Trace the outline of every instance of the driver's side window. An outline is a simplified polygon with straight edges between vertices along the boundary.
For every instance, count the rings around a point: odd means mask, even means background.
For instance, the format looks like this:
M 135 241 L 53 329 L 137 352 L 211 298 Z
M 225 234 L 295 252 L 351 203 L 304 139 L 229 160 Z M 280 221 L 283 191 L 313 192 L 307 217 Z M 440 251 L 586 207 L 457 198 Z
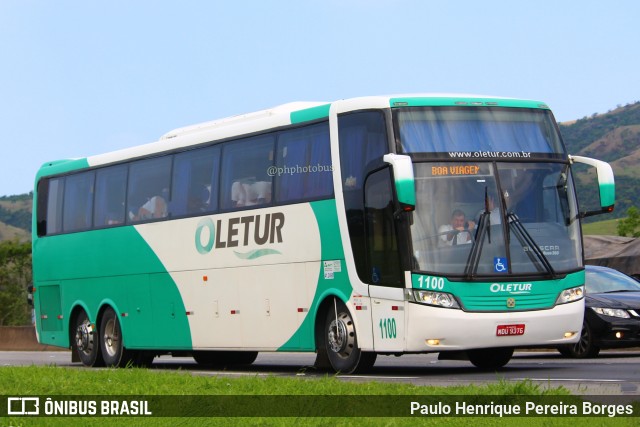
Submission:
M 398 249 L 398 241 L 394 216 L 395 209 L 393 200 L 393 190 L 390 169 L 385 168 L 368 175 L 365 184 L 366 247 L 369 275 L 368 282 L 375 285 L 396 286 L 402 286 L 402 274 Z

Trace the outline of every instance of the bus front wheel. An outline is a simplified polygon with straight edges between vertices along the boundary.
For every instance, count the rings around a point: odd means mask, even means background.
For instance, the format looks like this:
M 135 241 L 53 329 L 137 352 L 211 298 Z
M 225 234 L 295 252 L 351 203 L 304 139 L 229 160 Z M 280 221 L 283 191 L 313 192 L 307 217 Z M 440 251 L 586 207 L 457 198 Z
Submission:
M 336 372 L 349 374 L 357 372 L 362 372 L 369 369 L 374 365 L 376 358 L 376 353 L 362 352 L 358 346 L 357 336 L 354 321 L 346 306 L 341 302 L 336 301 L 334 307 L 328 310 L 325 323 L 324 334 L 325 350 L 331 366 Z

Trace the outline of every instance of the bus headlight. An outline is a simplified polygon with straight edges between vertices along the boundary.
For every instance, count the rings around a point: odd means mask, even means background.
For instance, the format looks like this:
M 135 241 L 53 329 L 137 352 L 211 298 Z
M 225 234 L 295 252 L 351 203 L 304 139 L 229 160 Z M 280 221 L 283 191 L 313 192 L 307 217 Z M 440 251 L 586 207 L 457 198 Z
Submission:
M 453 295 L 447 293 L 430 291 L 418 290 L 413 290 L 413 299 L 417 302 L 423 304 L 447 308 L 460 308 L 458 304 Z
M 563 304 L 572 302 L 580 300 L 584 297 L 584 286 L 579 286 L 562 291 L 556 301 L 556 304 Z

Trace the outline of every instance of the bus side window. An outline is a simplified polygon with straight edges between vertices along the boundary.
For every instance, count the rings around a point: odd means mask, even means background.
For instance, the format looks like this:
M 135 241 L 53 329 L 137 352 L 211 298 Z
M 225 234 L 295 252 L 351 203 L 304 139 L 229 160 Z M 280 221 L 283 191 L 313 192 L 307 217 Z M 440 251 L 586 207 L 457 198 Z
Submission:
M 42 179 L 38 184 L 37 230 L 38 236 L 42 236 L 61 233 L 62 231 L 62 217 L 64 178 L 52 178 L 48 179 Z
M 100 227 L 123 224 L 125 220 L 125 200 L 127 176 L 127 165 L 119 165 L 98 170 L 96 178 L 96 189 L 94 219 L 94 227 Z
M 129 171 L 129 181 L 127 201 L 127 216 L 129 222 L 161 218 L 167 216 L 167 206 L 169 194 L 169 187 L 172 156 L 164 156 L 162 157 L 138 161 L 131 164 Z
M 67 176 L 65 180 L 65 190 L 63 206 L 63 232 L 71 232 L 90 229 L 92 225 L 93 196 L 95 172 L 85 172 Z
M 368 266 L 370 275 L 368 282 L 375 285 L 402 286 L 402 276 L 394 214 L 393 194 L 391 177 L 389 167 L 375 172 L 368 176 L 365 183 L 365 208 L 366 246 L 369 262 Z
M 322 123 L 280 133 L 278 141 L 278 153 L 276 163 L 277 167 L 274 171 L 276 175 L 277 201 L 286 203 L 301 200 L 317 199 L 331 196 L 333 192 L 333 185 L 328 122 Z
M 228 143 L 224 147 L 223 152 L 221 186 L 222 198 L 222 209 L 231 209 L 259 205 L 270 204 L 272 191 L 272 177 L 270 173 L 274 163 L 274 145 L 275 137 L 270 134 Z
M 378 111 L 366 111 L 364 112 L 350 113 L 339 116 L 339 138 L 341 165 L 341 177 L 348 228 L 352 249 L 359 278 L 364 282 L 369 282 L 371 274 L 368 270 L 366 254 L 364 208 L 362 189 L 368 164 L 376 167 L 381 164 L 383 155 L 389 151 L 387 144 L 385 119 L 383 114 Z
M 170 210 L 171 216 L 180 216 L 215 212 L 217 208 L 217 197 L 220 147 L 216 146 L 180 153 L 175 156 L 173 183 L 171 194 Z

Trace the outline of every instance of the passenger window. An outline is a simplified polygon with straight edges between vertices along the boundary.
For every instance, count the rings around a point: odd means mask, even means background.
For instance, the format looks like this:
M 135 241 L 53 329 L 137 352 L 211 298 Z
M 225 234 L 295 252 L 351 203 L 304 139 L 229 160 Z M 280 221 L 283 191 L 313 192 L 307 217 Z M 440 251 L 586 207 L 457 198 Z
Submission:
M 39 234 L 44 235 L 56 234 L 62 232 L 62 216 L 64 185 L 64 178 L 54 178 L 47 180 L 43 180 L 39 186 L 43 188 L 39 192 L 39 201 L 46 202 L 46 219 L 42 225 L 39 224 Z M 42 190 L 46 191 L 46 197 L 41 197 L 43 194 Z M 41 213 L 41 217 L 45 217 L 45 215 Z M 40 213 L 40 203 L 38 209 Z
M 65 180 L 65 185 L 63 215 L 63 232 L 71 232 L 90 229 L 92 224 L 92 210 L 93 198 L 94 180 L 95 176 L 94 172 L 87 172 L 67 176 Z
M 333 181 L 328 122 L 281 133 L 278 140 L 278 147 L 277 166 L 271 173 L 276 176 L 278 202 L 289 202 L 297 200 L 307 200 L 327 197 L 333 195 Z
M 170 205 L 170 212 L 172 216 L 179 216 L 199 214 L 216 211 L 218 207 L 218 191 L 219 157 L 220 147 L 210 147 L 209 148 L 194 150 L 176 155 L 174 163 L 174 174 L 172 192 L 172 199 Z
M 96 228 L 121 224 L 125 223 L 125 200 L 127 176 L 127 165 L 119 165 L 98 170 L 96 174 L 96 192 L 95 201 L 94 224 Z
M 226 144 L 223 151 L 222 180 L 220 189 L 222 196 L 222 208 L 227 209 L 269 204 L 271 203 L 272 187 L 272 177 L 274 162 L 274 136 L 266 135 Z
M 156 219 L 166 217 L 168 213 L 169 190 L 170 184 L 171 156 L 163 157 L 139 161 L 132 163 L 129 170 L 129 181 L 127 203 L 127 220 L 129 223 Z

